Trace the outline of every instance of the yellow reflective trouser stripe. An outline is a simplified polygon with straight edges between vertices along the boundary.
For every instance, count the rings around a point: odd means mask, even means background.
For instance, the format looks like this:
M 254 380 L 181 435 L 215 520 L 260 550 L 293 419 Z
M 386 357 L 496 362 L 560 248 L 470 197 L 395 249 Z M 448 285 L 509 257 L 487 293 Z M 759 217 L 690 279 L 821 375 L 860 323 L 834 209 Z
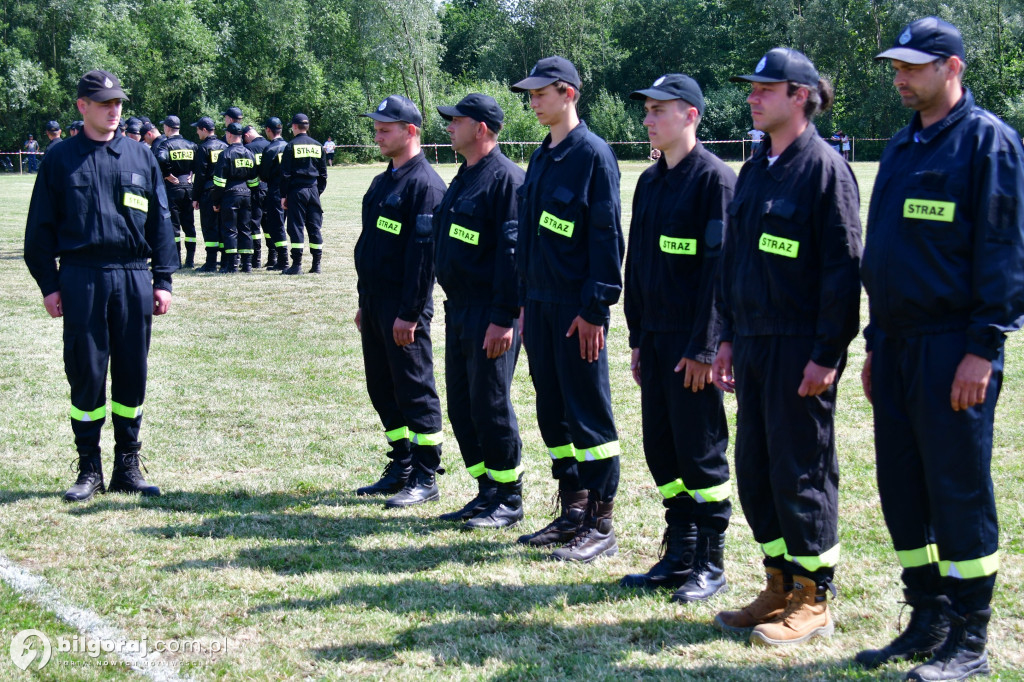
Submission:
M 142 415 L 142 406 L 134 407 L 126 406 L 115 401 L 111 401 L 111 410 L 113 414 L 126 418 L 133 419 Z
M 764 554 L 769 557 L 781 557 L 787 554 L 787 548 L 784 538 L 779 538 L 767 543 L 762 544 L 761 547 Z
M 220 177 L 214 176 L 212 180 L 214 186 L 221 187 L 226 187 L 226 180 Z
M 206 248 L 218 248 L 219 246 L 219 242 L 213 242 L 207 241 L 203 243 Z
M 416 445 L 431 446 L 441 445 L 443 441 L 442 432 L 440 431 L 435 433 L 425 434 L 421 434 L 409 431 L 409 436 L 412 443 Z
M 503 470 L 499 471 L 493 470 L 487 470 L 489 478 L 494 481 L 500 483 L 508 483 L 516 481 L 523 472 L 523 466 L 517 466 L 516 468 L 508 470 Z
M 484 462 L 480 462 L 478 463 L 467 467 L 467 472 L 476 479 L 486 473 L 486 466 Z
M 939 571 L 942 576 L 964 579 L 974 579 L 994 575 L 999 569 L 999 555 L 998 551 L 990 555 L 982 558 L 959 561 L 939 561 Z
M 919 567 L 939 562 L 938 548 L 936 544 L 930 544 L 926 546 L 912 550 L 904 550 L 896 552 L 901 567 L 906 568 L 912 568 Z
M 311 243 L 309 245 L 310 250 L 322 250 L 323 246 L 323 244 L 319 244 Z
M 549 449 L 549 453 L 552 459 L 575 458 L 576 454 L 574 446 L 571 443 L 566 445 L 551 447 Z
M 90 411 L 84 411 L 75 407 L 72 405 L 70 412 L 70 418 L 75 420 L 84 422 L 95 421 L 105 418 L 106 414 L 106 407 L 105 405 Z
M 676 480 L 657 487 L 665 499 L 670 499 L 680 494 L 688 491 L 681 479 L 676 479 Z
M 187 243 L 196 243 L 198 238 L 194 237 L 187 237 L 187 236 L 182 239 Z
M 793 562 L 810 571 L 816 571 L 822 568 L 835 566 L 838 562 L 840 555 L 840 544 L 837 543 L 834 547 L 819 555 L 815 556 L 795 556 L 787 553 L 785 556 L 786 560 Z
M 230 254 L 235 254 L 239 253 L 238 249 L 227 249 L 226 248 L 225 253 Z
M 218 247 L 222 249 L 225 247 L 225 243 L 221 242 L 218 242 Z
M 666 499 L 670 499 L 682 493 L 688 493 L 697 503 L 718 502 L 728 499 L 731 493 L 731 485 L 729 481 L 703 489 L 690 490 L 680 478 L 665 485 L 658 486 L 659 490 Z
M 385 436 L 390 443 L 398 440 L 407 439 L 411 436 L 408 427 L 403 426 L 385 432 Z
M 289 242 L 285 241 L 280 241 L 278 242 L 274 242 L 274 246 L 277 247 L 287 247 Z
M 605 444 L 584 448 L 576 448 L 576 457 L 577 461 L 594 461 L 606 459 L 620 455 L 620 446 L 619 441 L 614 441 Z

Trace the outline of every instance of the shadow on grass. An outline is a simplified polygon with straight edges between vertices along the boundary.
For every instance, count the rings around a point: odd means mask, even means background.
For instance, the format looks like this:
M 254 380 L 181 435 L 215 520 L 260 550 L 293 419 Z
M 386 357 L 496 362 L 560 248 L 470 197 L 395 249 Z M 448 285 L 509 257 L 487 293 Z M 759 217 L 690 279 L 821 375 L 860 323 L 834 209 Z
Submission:
M 41 499 L 62 497 L 64 493 L 53 490 L 40 491 L 24 490 L 8 490 L 0 489 L 0 505 L 12 504 L 29 499 Z

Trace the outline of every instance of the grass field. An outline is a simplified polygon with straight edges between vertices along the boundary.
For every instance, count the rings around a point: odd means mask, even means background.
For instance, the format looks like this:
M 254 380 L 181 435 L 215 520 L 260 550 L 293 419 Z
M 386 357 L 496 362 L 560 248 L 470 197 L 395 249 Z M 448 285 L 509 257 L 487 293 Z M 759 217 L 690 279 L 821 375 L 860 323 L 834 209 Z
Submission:
M 668 603 L 668 594 L 620 590 L 618 578 L 655 562 L 663 524 L 661 499 L 647 471 L 641 448 L 639 390 L 630 379 L 627 337 L 620 306 L 614 307 L 609 344 L 614 408 L 623 448 L 622 480 L 615 513 L 621 554 L 588 566 L 556 565 L 513 541 L 518 534 L 542 526 L 551 516 L 549 462 L 537 429 L 525 355 L 517 370 L 514 392 L 524 443 L 526 521 L 518 529 L 469 535 L 435 517 L 462 504 L 474 492 L 447 421 L 441 503 L 395 512 L 351 492 L 376 478 L 384 464 L 385 440 L 366 394 L 354 316 L 357 303 L 352 253 L 359 228 L 360 198 L 379 167 L 332 168 L 325 200 L 324 275 L 287 278 L 264 272 L 228 277 L 178 273 L 171 312 L 155 321 L 142 439 L 151 479 L 165 494 L 153 500 L 107 494 L 83 505 L 67 506 L 60 498 L 74 477 L 67 383 L 63 374 L 60 322 L 49 319 L 20 255 L 32 177 L 0 176 L 0 405 L 0 551 L 19 566 L 43 578 L 71 604 L 92 610 L 133 638 L 226 642 L 223 651 L 168 655 L 181 675 L 199 679 L 582 679 L 793 680 L 902 679 L 908 664 L 870 675 L 850 665 L 858 649 L 890 640 L 899 615 L 899 571 L 880 514 L 875 485 L 870 409 L 858 386 L 864 342 L 854 341 L 849 368 L 841 384 L 837 419 L 843 559 L 837 572 L 836 633 L 831 640 L 788 651 L 756 649 L 709 626 L 716 611 L 746 603 L 762 586 L 761 558 L 737 505 L 728 537 L 727 570 L 733 590 L 707 604 L 680 606 Z M 992 665 L 1003 679 L 1024 679 L 1024 353 L 1019 335 L 1008 343 L 1006 380 L 998 415 L 993 470 L 1002 525 L 1002 565 L 990 631 Z M 58 653 L 43 671 L 24 673 L 12 664 L 6 648 L 17 631 L 33 627 L 53 636 L 74 634 L 48 611 L 0 583 L 0 679 L 126 679 L 135 676 L 111 658 Z M 443 396 L 443 309 L 438 305 L 433 334 L 438 388 Z M 623 165 L 623 206 L 628 210 L 641 164 Z M 875 165 L 857 163 L 865 216 Z M 111 447 L 109 424 L 103 440 L 108 475 Z M 452 165 L 438 168 L 447 181 L 456 171 Z

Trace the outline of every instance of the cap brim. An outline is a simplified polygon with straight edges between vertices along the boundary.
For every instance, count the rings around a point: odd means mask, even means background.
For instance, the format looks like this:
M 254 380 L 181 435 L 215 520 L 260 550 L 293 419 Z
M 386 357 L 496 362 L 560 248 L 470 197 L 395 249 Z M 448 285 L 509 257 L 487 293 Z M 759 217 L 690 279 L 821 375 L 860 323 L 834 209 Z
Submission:
M 925 64 L 930 63 L 940 58 L 939 56 L 908 48 L 902 47 L 893 47 L 875 56 L 874 59 L 878 60 L 887 59 L 894 59 L 911 64 Z
M 512 85 L 510 88 L 513 92 L 525 92 L 531 90 L 539 89 L 556 82 L 560 79 L 552 77 L 533 76 L 522 80 Z
M 784 79 L 771 78 L 752 74 L 744 75 L 729 77 L 731 82 L 744 82 L 767 83 L 788 82 Z
M 459 111 L 457 107 L 453 106 L 439 106 L 435 108 L 443 118 L 450 121 L 457 116 L 467 116 L 467 115 Z
M 630 98 L 636 100 L 642 100 L 649 98 L 661 101 L 667 101 L 682 98 L 675 94 L 670 93 L 653 88 L 635 91 L 630 94 Z
M 112 88 L 108 89 L 102 90 L 87 96 L 87 99 L 100 103 L 115 99 L 120 99 L 124 101 L 129 101 L 129 99 L 121 89 L 117 88 Z
M 364 113 L 359 115 L 380 122 L 401 122 L 416 125 L 420 125 L 410 121 L 385 115 L 378 112 L 372 112 L 368 113 Z

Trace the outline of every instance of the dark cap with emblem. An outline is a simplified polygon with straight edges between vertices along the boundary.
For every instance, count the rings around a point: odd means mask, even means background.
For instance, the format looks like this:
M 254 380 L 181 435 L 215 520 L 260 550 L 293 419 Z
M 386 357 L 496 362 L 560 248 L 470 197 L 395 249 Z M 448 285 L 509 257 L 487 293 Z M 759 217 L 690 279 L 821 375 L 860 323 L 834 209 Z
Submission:
M 141 134 L 142 122 L 138 118 L 132 117 L 127 121 L 125 131 L 132 134 Z
M 630 94 L 630 99 L 643 100 L 650 98 L 661 101 L 680 99 L 697 109 L 698 113 L 703 116 L 705 109 L 705 102 L 701 88 L 694 79 L 684 74 L 667 74 L 656 79 L 650 88 L 635 91 Z
M 116 76 L 106 71 L 100 70 L 93 70 L 82 76 L 78 82 L 77 93 L 77 98 L 86 98 L 98 102 L 103 102 L 115 99 L 128 100 L 127 95 L 123 92 L 120 82 Z
M 84 122 L 81 120 L 75 120 L 69 125 L 69 130 L 76 130 L 81 131 L 84 127 Z
M 243 127 L 240 123 L 233 121 L 226 126 L 226 132 L 233 135 L 240 136 L 243 134 Z
M 934 16 L 929 16 L 906 25 L 899 34 L 893 47 L 877 55 L 874 59 L 894 59 L 912 64 L 926 64 L 941 58 L 956 56 L 966 61 L 962 36 L 956 27 Z
M 242 129 L 242 135 L 247 134 L 255 130 L 253 126 L 251 125 L 245 125 Z
M 176 129 L 180 129 L 181 125 L 179 117 L 172 115 L 168 115 L 161 121 L 161 125 L 164 125 Z
M 375 111 L 359 115 L 380 122 L 404 122 L 418 127 L 422 125 L 422 116 L 419 110 L 411 100 L 401 95 L 390 95 L 379 104 Z
M 52 120 L 47 123 L 46 128 L 46 132 L 61 132 L 61 125 L 56 121 Z
M 239 107 L 232 106 L 228 108 L 223 112 L 222 111 L 221 116 L 227 116 L 239 121 L 244 118 L 242 111 Z
M 802 52 L 790 48 L 778 47 L 772 49 L 761 58 L 752 74 L 731 77 L 729 81 L 738 82 L 770 83 L 783 82 L 790 82 L 810 87 L 818 87 L 819 73 L 809 59 Z
M 197 121 L 191 124 L 191 126 L 200 129 L 211 130 L 215 130 L 215 124 L 211 117 L 204 116 Z
M 499 132 L 503 126 L 504 112 L 494 98 L 484 94 L 476 93 L 470 93 L 454 106 L 440 106 L 436 107 L 439 114 L 445 119 L 451 121 L 455 116 L 468 117 L 476 121 L 485 123 L 492 132 Z
M 156 126 L 149 122 L 143 122 L 139 132 L 143 136 L 152 131 L 156 131 Z
M 512 85 L 510 89 L 514 92 L 522 92 L 542 88 L 555 82 L 562 81 L 578 89 L 581 85 L 581 80 L 575 66 L 565 58 L 557 56 L 540 59 L 531 70 L 528 77 Z
M 263 127 L 276 131 L 280 131 L 282 128 L 282 121 L 277 117 L 267 117 Z
M 292 116 L 291 123 L 293 125 L 309 125 L 310 121 L 307 115 L 303 113 L 297 113 Z

